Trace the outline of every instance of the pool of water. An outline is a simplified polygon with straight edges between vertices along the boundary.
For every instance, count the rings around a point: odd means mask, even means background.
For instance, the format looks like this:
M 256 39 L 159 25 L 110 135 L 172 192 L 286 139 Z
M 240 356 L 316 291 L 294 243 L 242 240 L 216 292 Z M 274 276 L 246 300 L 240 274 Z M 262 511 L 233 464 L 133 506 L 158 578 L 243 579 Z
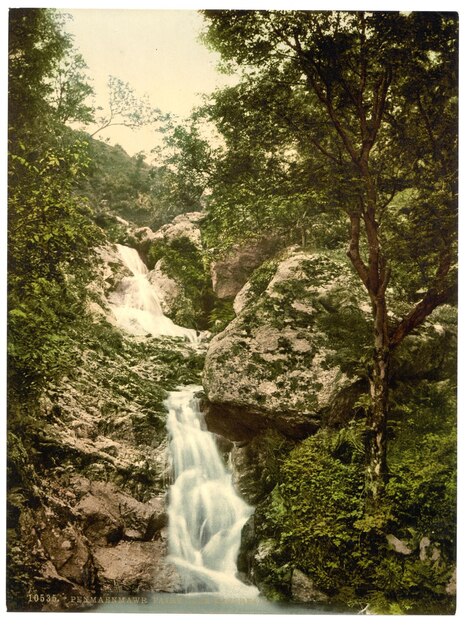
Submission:
M 299 604 L 275 602 L 271 602 L 262 597 L 232 598 L 216 593 L 200 593 L 178 594 L 160 593 L 150 594 L 133 599 L 129 598 L 121 601 L 111 601 L 98 605 L 93 612 L 120 613 L 207 614 L 292 614 L 296 615 L 305 614 L 357 614 L 346 607 L 333 604 Z

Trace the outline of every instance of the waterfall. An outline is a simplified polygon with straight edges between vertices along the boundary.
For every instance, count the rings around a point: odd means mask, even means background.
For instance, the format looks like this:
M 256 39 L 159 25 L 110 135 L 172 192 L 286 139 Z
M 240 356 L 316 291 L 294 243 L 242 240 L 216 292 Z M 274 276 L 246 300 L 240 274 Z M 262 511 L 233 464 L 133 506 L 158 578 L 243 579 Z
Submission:
M 234 491 L 230 474 L 225 468 L 211 433 L 206 430 L 195 393 L 202 388 L 192 385 L 171 393 L 166 401 L 166 407 L 168 412 L 167 427 L 169 433 L 174 482 L 169 491 L 169 557 L 181 574 L 186 591 L 212 591 L 233 597 L 251 597 L 258 594 L 256 588 L 246 586 L 236 578 L 236 560 L 240 544 L 241 530 L 253 510 Z
M 184 337 L 193 342 L 197 342 L 197 335 L 195 330 L 182 327 L 175 324 L 163 314 L 159 298 L 156 291 L 147 278 L 148 270 L 135 249 L 123 245 L 117 244 L 119 255 L 124 264 L 133 275 L 122 279 L 116 291 L 110 297 L 110 307 L 117 321 L 117 325 L 129 333 L 135 335 L 145 335 L 149 334 L 154 336 L 165 335 L 176 337 Z

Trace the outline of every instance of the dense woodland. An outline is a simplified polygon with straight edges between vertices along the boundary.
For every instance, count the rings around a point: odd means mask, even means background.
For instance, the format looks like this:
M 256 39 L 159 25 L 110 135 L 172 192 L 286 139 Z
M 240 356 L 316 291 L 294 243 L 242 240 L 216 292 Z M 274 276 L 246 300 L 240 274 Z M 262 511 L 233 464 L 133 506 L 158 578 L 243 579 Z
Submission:
M 185 240 L 139 247 L 150 269 L 162 258 L 168 274 L 185 285 L 185 303 L 176 322 L 215 334 L 225 330 L 234 317 L 231 298 L 218 298 L 210 281 L 210 264 L 234 247 L 269 238 L 278 242 L 275 253 L 251 275 L 251 292 L 260 300 L 278 264 L 277 250 L 293 249 L 321 255 L 335 272 L 337 258 L 350 273 L 348 329 L 333 328 L 336 344 L 342 346 L 342 367 L 362 385 L 345 422 L 293 443 L 270 433 L 265 449 L 273 449 L 277 464 L 270 472 L 270 492 L 257 506 L 256 532 L 279 546 L 262 576 L 264 594 L 274 599 L 288 599 L 283 575 L 290 561 L 311 576 L 321 590 L 355 608 L 371 603 L 376 613 L 453 612 L 453 598 L 445 592 L 453 577 L 456 529 L 456 378 L 458 22 L 454 13 L 205 11 L 204 43 L 221 54 L 223 70 L 240 75 L 237 85 L 210 94 L 189 120 L 179 121 L 133 101 L 131 88 L 115 80 L 110 83 L 128 126 L 157 122 L 165 139 L 155 164 L 149 165 L 142 154 L 130 158 L 119 145 L 112 147 L 68 126 L 72 122 L 106 124 L 87 103 L 92 90 L 86 79 L 86 66 L 63 29 L 63 18 L 51 9 L 10 10 L 9 60 L 8 357 L 9 532 L 11 604 L 19 603 L 35 576 L 33 564 L 23 562 L 17 529 L 23 509 L 36 510 L 48 501 L 42 477 L 64 462 L 60 452 L 48 459 L 47 421 L 41 412 L 43 393 L 71 374 L 84 349 L 126 354 L 123 340 L 90 313 L 88 287 L 95 277 L 99 247 L 111 242 L 140 246 L 121 221 L 156 230 L 181 214 L 202 210 L 202 253 Z M 203 363 L 191 356 L 183 367 L 158 346 L 160 363 L 167 376 L 155 401 L 159 408 L 164 390 L 177 382 L 198 380 Z M 387 536 L 404 538 L 404 546 L 420 545 L 421 537 L 430 537 L 439 557 L 423 559 L 417 546 L 405 562 L 399 550 L 389 550 Z M 358 292 L 368 314 L 366 324 L 359 322 L 353 294 Z M 434 323 L 444 330 L 443 341 L 432 342 Z M 335 309 L 330 304 L 328 324 L 333 324 Z

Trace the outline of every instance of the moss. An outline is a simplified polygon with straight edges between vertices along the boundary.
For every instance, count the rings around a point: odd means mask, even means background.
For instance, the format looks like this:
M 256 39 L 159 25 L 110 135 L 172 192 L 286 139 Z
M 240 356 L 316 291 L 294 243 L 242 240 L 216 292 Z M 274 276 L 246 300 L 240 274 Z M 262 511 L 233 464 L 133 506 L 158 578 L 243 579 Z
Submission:
M 265 290 L 276 272 L 279 262 L 276 258 L 265 262 L 258 268 L 254 270 L 249 279 L 249 285 L 248 300 L 256 300 Z
M 214 333 L 221 333 L 235 317 L 235 313 L 233 307 L 233 303 L 229 300 L 221 300 L 217 298 L 214 301 L 213 306 L 209 314 L 209 321 L 210 323 L 209 330 Z
M 171 314 L 172 319 L 178 324 L 199 329 L 208 329 L 211 323 L 210 316 L 216 300 L 211 287 L 211 277 L 203 254 L 193 242 L 187 237 L 181 237 L 168 240 L 162 240 L 152 243 L 148 251 L 147 262 L 149 269 L 153 269 L 157 261 L 162 260 L 162 270 L 182 287 L 183 295 L 177 301 Z
M 281 464 L 277 485 L 270 496 L 257 507 L 255 521 L 259 541 L 270 541 L 269 564 L 273 570 L 266 576 L 265 585 L 284 593 L 284 567 L 298 568 L 307 574 L 321 591 L 351 606 L 361 607 L 368 603 L 376 613 L 452 613 L 455 604 L 445 593 L 454 565 L 455 515 L 455 418 L 453 389 L 446 383 L 426 383 L 422 387 L 410 388 L 401 384 L 392 394 L 393 433 L 389 458 L 391 474 L 386 497 L 376 512 L 368 513 L 362 496 L 364 471 L 363 424 L 360 420 L 339 431 L 323 430 L 296 447 Z M 390 533 L 406 542 L 412 551 L 408 556 L 391 549 L 385 536 Z M 419 543 L 423 537 L 429 537 L 438 559 L 420 560 Z M 407 417 L 417 407 L 413 421 Z

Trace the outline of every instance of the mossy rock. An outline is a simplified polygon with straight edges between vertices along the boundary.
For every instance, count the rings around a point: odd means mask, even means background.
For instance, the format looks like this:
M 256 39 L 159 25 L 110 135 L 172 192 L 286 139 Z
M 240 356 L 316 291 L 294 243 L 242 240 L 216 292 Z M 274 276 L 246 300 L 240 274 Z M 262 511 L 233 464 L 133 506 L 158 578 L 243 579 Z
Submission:
M 346 259 L 329 254 L 307 253 L 294 250 L 274 266 L 270 261 L 267 269 L 254 284 L 255 297 L 249 297 L 239 314 L 226 328 L 212 340 L 207 354 L 203 376 L 204 387 L 211 402 L 229 404 L 267 413 L 295 412 L 308 415 L 320 415 L 339 393 L 351 386 L 358 378 L 362 359 L 371 342 L 371 324 L 365 309 L 365 291 L 349 269 Z

